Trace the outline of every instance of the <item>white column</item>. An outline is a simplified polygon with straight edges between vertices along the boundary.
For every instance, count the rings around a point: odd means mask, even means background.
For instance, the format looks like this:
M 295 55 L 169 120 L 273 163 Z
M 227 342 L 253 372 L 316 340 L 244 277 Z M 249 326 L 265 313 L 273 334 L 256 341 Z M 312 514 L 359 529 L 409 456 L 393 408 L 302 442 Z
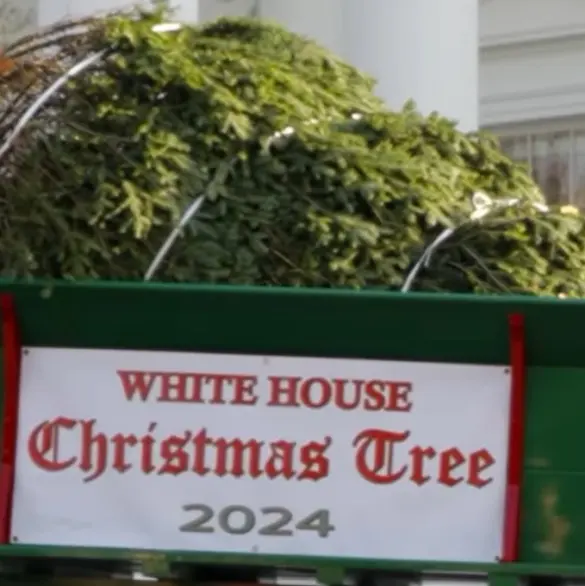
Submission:
M 422 112 L 426 114 L 436 110 L 445 116 L 459 121 L 459 127 L 465 131 L 478 129 L 478 71 L 479 59 L 478 0 L 337 0 L 343 11 L 344 58 L 378 79 L 377 93 L 393 108 L 399 108 L 409 99 L 414 99 Z M 289 0 L 294 5 L 299 1 Z
M 258 2 L 258 14 L 260 18 L 277 22 L 294 32 L 312 39 L 331 51 L 337 54 L 343 53 L 344 40 L 342 35 L 343 31 L 343 12 L 341 8 L 341 2 L 346 0 L 252 0 Z M 372 0 L 353 0 L 358 6 L 367 5 Z M 428 0 L 433 2 L 443 0 Z

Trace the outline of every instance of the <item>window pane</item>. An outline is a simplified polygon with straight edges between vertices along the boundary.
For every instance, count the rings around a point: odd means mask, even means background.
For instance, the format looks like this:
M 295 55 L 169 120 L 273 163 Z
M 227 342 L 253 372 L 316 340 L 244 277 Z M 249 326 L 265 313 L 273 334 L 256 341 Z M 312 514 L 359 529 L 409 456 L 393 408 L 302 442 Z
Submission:
M 574 199 L 574 204 L 580 208 L 585 209 L 585 132 L 577 132 L 575 135 L 574 171 L 574 184 L 575 188 Z
M 549 203 L 554 204 L 570 202 L 569 190 L 570 178 L 571 138 L 569 132 L 543 135 L 536 135 L 532 137 L 532 168 L 533 178 L 540 187 Z

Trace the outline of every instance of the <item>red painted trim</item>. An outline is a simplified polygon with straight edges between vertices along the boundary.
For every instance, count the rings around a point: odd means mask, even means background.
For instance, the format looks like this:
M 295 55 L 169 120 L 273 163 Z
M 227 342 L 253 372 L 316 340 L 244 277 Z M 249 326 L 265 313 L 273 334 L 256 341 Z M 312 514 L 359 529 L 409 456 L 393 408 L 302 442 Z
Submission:
M 508 461 L 503 532 L 501 562 L 513 562 L 518 560 L 520 517 L 520 504 L 524 447 L 525 396 L 526 378 L 526 364 L 524 316 L 519 314 L 511 314 L 509 320 L 510 359 L 511 379 L 508 450 Z
M 13 296 L 8 294 L 0 294 L 0 306 L 1 314 L 4 396 L 2 438 L 2 452 L 0 462 L 0 543 L 5 544 L 10 542 L 11 521 L 16 452 L 19 386 L 20 379 L 21 344 L 16 317 Z

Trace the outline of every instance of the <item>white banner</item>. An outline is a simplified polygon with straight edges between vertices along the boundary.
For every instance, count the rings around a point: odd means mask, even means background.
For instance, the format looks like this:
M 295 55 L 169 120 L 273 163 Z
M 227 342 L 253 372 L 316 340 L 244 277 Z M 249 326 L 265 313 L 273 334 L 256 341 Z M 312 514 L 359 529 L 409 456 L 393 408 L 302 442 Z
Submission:
M 492 562 L 501 552 L 509 409 L 509 374 L 504 367 L 359 360 L 107 350 L 28 348 L 23 353 L 12 533 L 14 542 L 29 544 L 388 559 Z

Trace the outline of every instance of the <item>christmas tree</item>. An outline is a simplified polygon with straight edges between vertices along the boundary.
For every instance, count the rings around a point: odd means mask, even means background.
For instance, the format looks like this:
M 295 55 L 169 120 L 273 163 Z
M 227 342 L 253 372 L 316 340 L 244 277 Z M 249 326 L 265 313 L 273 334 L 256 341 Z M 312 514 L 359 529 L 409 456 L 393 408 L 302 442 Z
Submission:
M 507 159 L 489 134 L 464 134 L 438 113 L 424 118 L 411 103 L 399 112 L 389 111 L 375 95 L 374 81 L 309 40 L 255 19 L 226 19 L 198 27 L 170 25 L 163 11 L 115 15 L 61 24 L 8 46 L 0 63 L 0 190 L 0 276 L 9 277 L 140 279 L 186 208 L 200 196 L 205 198 L 197 215 L 188 223 L 156 274 L 157 279 L 189 282 L 400 289 L 418 260 L 426 258 L 412 283 L 413 289 L 470 292 L 508 292 L 581 296 L 585 285 L 585 244 L 582 215 L 572 208 L 548 209 L 525 168 Z M 50 86 L 84 59 L 93 59 L 90 66 L 51 91 L 47 100 L 23 126 L 23 117 Z

